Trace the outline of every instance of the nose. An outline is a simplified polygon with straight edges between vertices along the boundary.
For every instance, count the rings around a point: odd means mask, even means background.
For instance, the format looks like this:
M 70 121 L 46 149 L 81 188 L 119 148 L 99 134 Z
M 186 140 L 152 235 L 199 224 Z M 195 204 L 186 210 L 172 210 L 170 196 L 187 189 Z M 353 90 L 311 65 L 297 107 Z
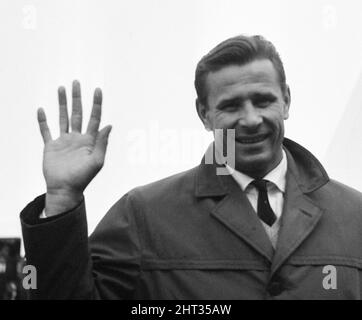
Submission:
M 263 121 L 262 117 L 258 109 L 249 101 L 248 101 L 244 104 L 243 108 L 241 108 L 238 122 L 241 127 L 248 128 L 254 128 L 259 126 Z

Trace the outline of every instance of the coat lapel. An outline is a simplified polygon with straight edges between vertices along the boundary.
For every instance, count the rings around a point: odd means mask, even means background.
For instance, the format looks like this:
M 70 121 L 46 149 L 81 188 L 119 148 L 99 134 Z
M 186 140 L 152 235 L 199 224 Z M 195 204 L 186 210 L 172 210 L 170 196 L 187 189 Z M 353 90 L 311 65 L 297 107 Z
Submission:
M 219 165 L 214 163 L 207 165 L 204 157 L 198 169 L 196 177 L 195 193 L 196 197 L 216 197 L 220 200 L 211 211 L 211 215 L 229 230 L 246 242 L 260 254 L 272 263 L 271 268 L 271 276 L 288 259 L 309 235 L 313 231 L 322 215 L 323 210 L 313 203 L 308 195 L 321 187 L 329 181 L 329 177 L 322 166 L 312 154 L 297 143 L 285 138 L 283 143 L 287 156 L 288 165 L 286 194 L 276 250 L 274 251 L 271 242 L 245 194 L 241 190 L 235 180 L 229 175 L 216 175 L 216 169 Z
M 263 227 L 245 194 L 240 189 L 236 192 L 233 192 L 228 195 L 216 206 L 212 212 L 213 216 L 232 232 L 245 241 L 258 252 L 271 262 L 274 254 L 274 250 L 270 241 Z
M 310 234 L 315 228 L 324 211 L 313 203 L 308 194 L 309 192 L 313 192 L 313 190 L 305 190 L 306 185 L 301 183 L 295 163 L 287 151 L 288 163 L 288 167 L 286 193 L 281 223 L 276 250 L 273 259 L 271 270 L 271 277 L 277 270 L 295 251 Z
M 199 167 L 196 179 L 195 194 L 198 197 L 217 197 L 221 200 L 211 210 L 211 216 L 221 223 L 227 230 L 233 233 L 247 243 L 259 253 L 272 263 L 274 250 L 270 241 L 263 227 L 246 196 L 231 175 L 216 175 L 217 164 L 204 164 L 204 158 Z

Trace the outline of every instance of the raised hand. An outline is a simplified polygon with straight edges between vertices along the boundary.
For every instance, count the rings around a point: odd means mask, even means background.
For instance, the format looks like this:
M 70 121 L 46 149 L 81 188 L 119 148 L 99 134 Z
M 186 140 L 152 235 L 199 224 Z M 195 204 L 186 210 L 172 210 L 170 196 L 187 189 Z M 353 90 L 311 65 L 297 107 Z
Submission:
M 74 208 L 83 199 L 83 192 L 86 187 L 103 166 L 109 134 L 111 130 L 111 126 L 107 126 L 99 131 L 99 127 L 101 118 L 102 92 L 97 88 L 94 93 L 93 106 L 90 118 L 86 132 L 82 135 L 82 107 L 80 85 L 78 81 L 74 81 L 72 88 L 72 112 L 70 120 L 71 131 L 69 131 L 69 119 L 68 115 L 66 93 L 64 88 L 60 87 L 58 91 L 59 105 L 59 114 L 60 136 L 55 140 L 52 139 L 50 131 L 48 127 L 44 110 L 42 108 L 38 109 L 38 121 L 42 137 L 44 141 L 43 172 L 47 186 L 46 203 L 45 209 L 47 216 L 55 215 Z

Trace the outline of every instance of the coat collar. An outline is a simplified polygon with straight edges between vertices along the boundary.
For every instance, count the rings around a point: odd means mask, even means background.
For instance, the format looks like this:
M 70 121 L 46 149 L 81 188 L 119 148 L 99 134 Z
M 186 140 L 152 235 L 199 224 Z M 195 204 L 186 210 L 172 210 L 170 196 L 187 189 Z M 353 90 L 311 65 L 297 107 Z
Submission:
M 303 193 L 309 193 L 314 191 L 318 189 L 324 185 L 329 181 L 329 177 L 322 165 L 315 156 L 306 149 L 292 140 L 285 138 L 283 144 L 284 150 L 286 150 L 288 162 L 288 170 L 287 175 L 289 174 L 293 175 L 299 187 Z
M 328 175 L 319 161 L 306 149 L 290 139 L 284 138 L 283 147 L 287 155 L 288 163 L 288 168 L 287 175 L 292 175 L 303 193 L 309 193 L 318 189 L 329 181 Z M 227 194 L 235 190 L 235 188 L 239 188 L 235 182 L 231 175 L 216 175 L 216 169 L 222 167 L 216 163 L 209 164 L 205 164 L 205 156 L 204 156 L 200 165 L 199 165 L 196 178 L 195 193 L 196 197 L 221 196 Z M 213 144 L 210 144 L 208 151 L 213 148 Z
M 211 197 L 224 196 L 211 211 L 211 215 L 237 236 L 245 241 L 267 260 L 271 264 L 272 276 L 313 230 L 322 214 L 323 210 L 310 200 L 308 193 L 315 191 L 329 181 L 328 175 L 318 160 L 307 150 L 295 142 L 285 138 L 283 144 L 288 160 L 287 181 L 287 188 L 278 243 L 275 251 L 264 229 L 247 198 L 231 175 L 216 175 L 216 169 L 221 166 L 214 164 L 204 164 L 204 158 L 198 169 L 195 182 L 195 196 L 200 197 Z M 212 143 L 209 148 L 213 147 Z

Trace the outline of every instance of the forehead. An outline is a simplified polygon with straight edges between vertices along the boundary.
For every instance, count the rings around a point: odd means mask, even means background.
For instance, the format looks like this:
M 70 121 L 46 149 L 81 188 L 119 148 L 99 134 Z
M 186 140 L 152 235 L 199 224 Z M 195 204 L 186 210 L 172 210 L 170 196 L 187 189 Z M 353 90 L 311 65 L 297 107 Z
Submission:
M 206 78 L 206 86 L 208 94 L 208 104 L 213 105 L 222 100 L 255 93 L 268 93 L 281 94 L 278 74 L 274 66 L 270 60 L 264 59 L 262 60 L 257 60 L 241 66 L 237 65 L 233 65 L 227 66 L 215 72 L 210 72 Z

